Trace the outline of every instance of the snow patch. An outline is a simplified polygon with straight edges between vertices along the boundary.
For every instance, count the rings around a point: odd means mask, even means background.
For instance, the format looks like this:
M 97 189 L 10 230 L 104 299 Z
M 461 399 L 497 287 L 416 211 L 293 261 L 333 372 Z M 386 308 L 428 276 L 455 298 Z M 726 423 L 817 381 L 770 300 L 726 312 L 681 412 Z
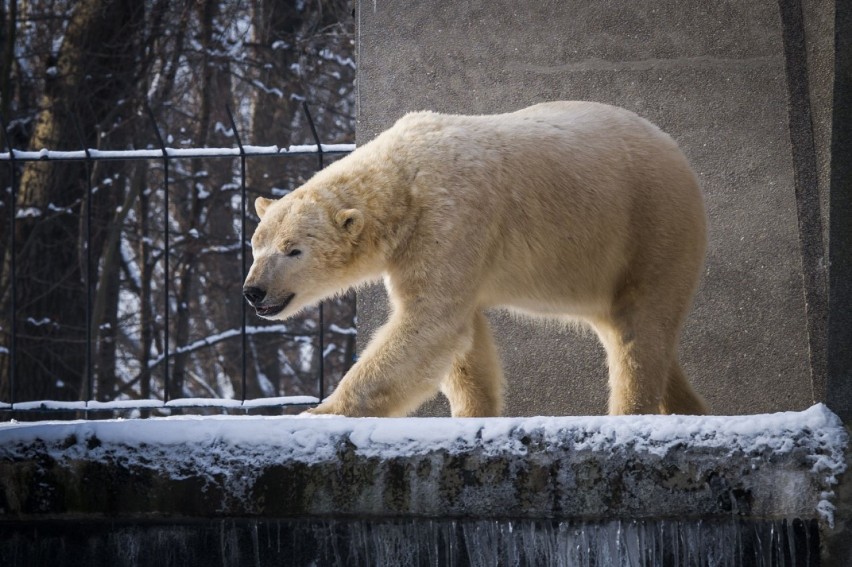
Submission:
M 87 401 L 86 409 L 95 410 L 108 410 L 131 409 L 137 409 L 160 408 L 164 407 L 164 403 L 160 400 L 118 400 L 106 402 L 95 401 Z
M 42 216 L 42 211 L 35 207 L 26 207 L 16 210 L 16 219 L 30 218 L 34 218 Z
M 312 396 L 288 396 L 286 397 L 276 397 L 258 398 L 244 401 L 241 407 L 246 408 L 273 407 L 285 405 L 308 405 L 317 404 L 321 401 L 317 398 Z
M 19 402 L 11 405 L 16 410 L 73 410 L 85 410 L 86 406 L 86 401 L 68 401 L 46 400 L 39 400 L 41 401 Z
M 329 325 L 329 330 L 335 333 L 347 335 L 357 335 L 357 329 L 354 327 L 343 328 L 333 323 Z
M 48 410 L 53 411 L 101 411 L 139 409 L 203 408 L 246 409 L 265 407 L 279 407 L 291 405 L 307 405 L 318 404 L 321 400 L 312 396 L 279 396 L 252 399 L 243 401 L 234 399 L 220 398 L 178 398 L 165 402 L 155 399 L 133 399 L 117 400 L 105 402 L 93 400 L 85 401 L 73 401 L 41 400 L 10 403 L 0 401 L 0 409 L 19 411 Z M 101 423 L 106 423 L 125 420 L 105 420 Z M 0 424 L 0 436 L 2 435 L 3 427 L 8 424 Z M 63 421 L 60 423 L 76 423 L 72 421 Z M 38 422 L 42 423 L 55 423 L 53 422 Z

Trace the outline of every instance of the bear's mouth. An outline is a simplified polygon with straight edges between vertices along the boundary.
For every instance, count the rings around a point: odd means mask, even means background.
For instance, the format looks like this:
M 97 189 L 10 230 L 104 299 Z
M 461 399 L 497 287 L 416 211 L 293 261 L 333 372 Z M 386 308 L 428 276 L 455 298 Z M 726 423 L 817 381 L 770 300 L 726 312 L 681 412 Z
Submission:
M 262 317 L 272 317 L 284 310 L 296 294 L 292 293 L 286 297 L 283 302 L 277 304 L 263 305 L 259 305 L 255 307 L 257 314 Z

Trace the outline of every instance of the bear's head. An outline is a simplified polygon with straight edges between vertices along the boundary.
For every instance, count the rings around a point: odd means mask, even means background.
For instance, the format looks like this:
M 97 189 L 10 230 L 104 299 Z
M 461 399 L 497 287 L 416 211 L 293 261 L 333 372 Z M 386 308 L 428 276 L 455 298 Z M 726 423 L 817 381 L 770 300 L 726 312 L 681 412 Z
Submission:
M 302 192 L 296 191 L 276 201 L 259 197 L 255 202 L 256 211 L 261 220 L 252 238 L 253 263 L 245 282 L 243 291 L 246 298 L 261 317 L 280 320 L 288 318 L 302 309 L 351 286 L 351 273 L 356 262 L 359 237 L 364 225 L 364 215 L 357 209 L 333 206 Z

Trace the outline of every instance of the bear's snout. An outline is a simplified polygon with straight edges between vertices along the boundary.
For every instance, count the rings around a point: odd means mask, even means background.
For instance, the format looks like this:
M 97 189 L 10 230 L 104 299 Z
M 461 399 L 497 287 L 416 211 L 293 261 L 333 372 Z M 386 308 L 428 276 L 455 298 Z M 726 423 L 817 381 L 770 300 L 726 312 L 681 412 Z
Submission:
M 266 291 L 260 288 L 252 286 L 248 286 L 243 289 L 243 295 L 251 305 L 255 305 L 263 300 L 266 296 Z

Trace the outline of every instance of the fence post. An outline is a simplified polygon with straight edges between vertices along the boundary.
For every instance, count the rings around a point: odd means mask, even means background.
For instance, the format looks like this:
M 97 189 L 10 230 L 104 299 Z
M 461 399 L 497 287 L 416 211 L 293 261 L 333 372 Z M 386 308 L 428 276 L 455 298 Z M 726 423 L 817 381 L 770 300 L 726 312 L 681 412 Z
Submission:
M 240 254 L 241 260 L 241 282 L 245 280 L 247 273 L 246 226 L 247 191 L 246 184 L 246 155 L 230 106 L 226 104 L 225 108 L 239 149 L 241 172 L 240 176 L 241 190 Z M 247 380 L 247 336 L 246 332 L 247 304 L 245 300 L 240 302 L 242 306 L 241 329 L 241 339 L 242 343 L 241 354 L 241 401 L 245 403 Z
M 324 393 L 325 388 L 324 379 L 324 359 L 325 355 L 324 338 L 324 313 L 323 302 L 320 302 L 318 311 L 319 343 L 319 396 L 320 403 L 325 398 Z M 324 168 L 323 158 L 323 149 L 312 117 L 306 101 L 303 101 L 303 109 L 308 121 L 309 126 L 317 147 L 318 161 L 318 171 Z
M 170 289 L 170 275 L 169 266 L 170 250 L 169 227 L 169 155 L 155 117 L 149 103 L 145 101 L 145 107 L 161 149 L 164 167 L 164 301 L 165 305 L 164 324 L 164 403 L 169 402 L 170 390 L 170 373 L 169 366 L 170 352 L 169 335 L 170 319 L 169 315 L 170 307 L 169 293 Z

